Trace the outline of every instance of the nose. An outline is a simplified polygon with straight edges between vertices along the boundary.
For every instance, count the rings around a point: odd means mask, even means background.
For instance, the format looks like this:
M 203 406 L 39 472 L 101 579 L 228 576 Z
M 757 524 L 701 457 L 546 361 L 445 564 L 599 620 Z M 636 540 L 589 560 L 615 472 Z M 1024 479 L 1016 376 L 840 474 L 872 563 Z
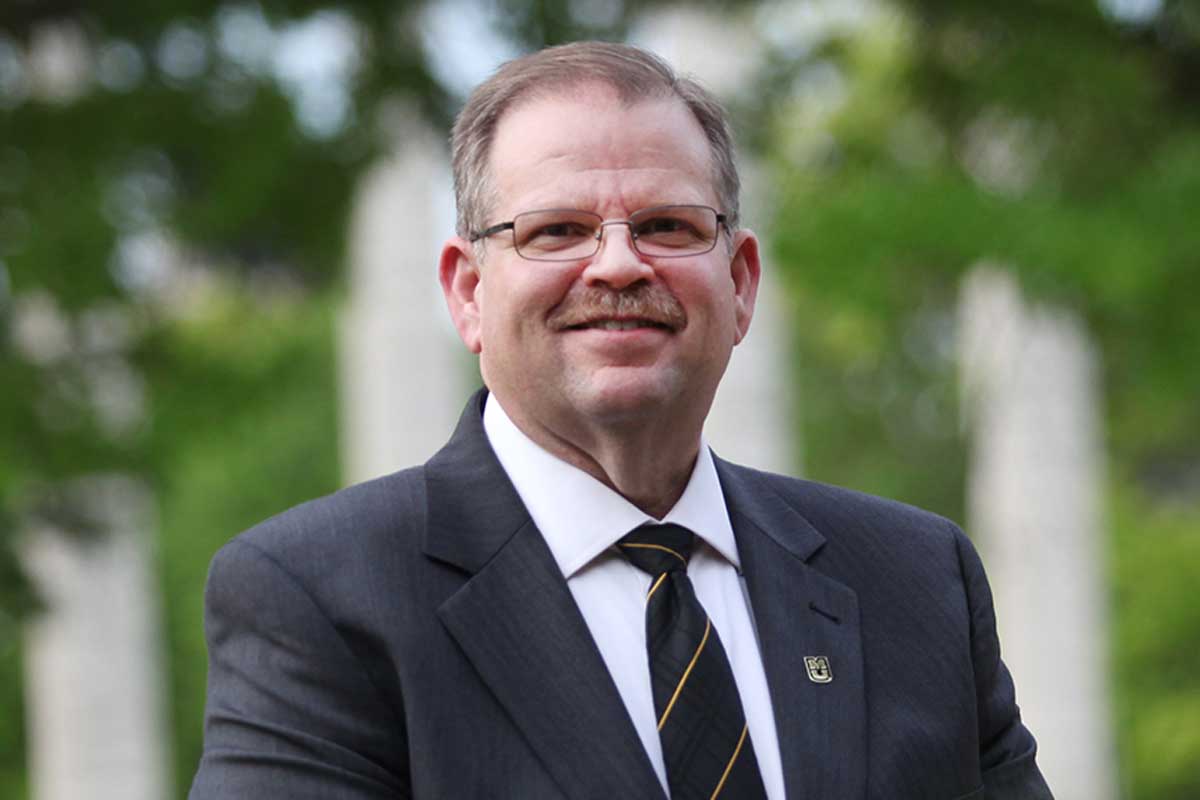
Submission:
M 643 280 L 649 280 L 655 271 L 634 248 L 631 228 L 627 221 L 603 222 L 597 234 L 601 239 L 599 250 L 587 265 L 583 274 L 583 280 L 589 285 L 603 284 L 613 289 L 622 289 Z

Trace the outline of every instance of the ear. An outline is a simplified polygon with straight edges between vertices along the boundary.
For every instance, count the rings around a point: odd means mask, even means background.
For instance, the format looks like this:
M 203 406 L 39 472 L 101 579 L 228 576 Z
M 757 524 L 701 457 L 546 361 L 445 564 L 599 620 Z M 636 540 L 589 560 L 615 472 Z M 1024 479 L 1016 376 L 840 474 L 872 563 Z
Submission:
M 439 279 L 452 320 L 462 340 L 470 351 L 477 354 L 481 352 L 482 346 L 480 309 L 483 291 L 479 269 L 475 259 L 473 244 L 458 236 L 447 239 L 442 248 L 438 265 Z
M 735 344 L 741 343 L 748 331 L 753 314 L 761 273 L 761 265 L 757 238 L 750 230 L 740 229 L 734 235 L 734 253 L 730 265 L 731 276 L 734 287 L 734 309 L 736 329 Z

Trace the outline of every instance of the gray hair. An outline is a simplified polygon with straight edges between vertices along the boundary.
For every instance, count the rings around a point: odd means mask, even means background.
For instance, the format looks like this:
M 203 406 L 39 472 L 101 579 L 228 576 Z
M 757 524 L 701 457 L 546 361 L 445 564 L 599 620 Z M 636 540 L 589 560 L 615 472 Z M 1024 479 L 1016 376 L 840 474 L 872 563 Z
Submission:
M 472 92 L 454 125 L 451 140 L 458 234 L 467 237 L 485 227 L 494 200 L 490 166 L 491 145 L 502 116 L 522 100 L 590 83 L 603 83 L 615 89 L 621 102 L 628 105 L 644 99 L 676 97 L 683 102 L 705 132 L 712 156 L 713 180 L 719 203 L 731 229 L 738 225 L 740 183 L 734 159 L 732 137 L 725 111 L 708 90 L 691 78 L 678 76 L 664 60 L 652 53 L 630 45 L 602 42 L 576 42 L 545 49 L 507 62 Z

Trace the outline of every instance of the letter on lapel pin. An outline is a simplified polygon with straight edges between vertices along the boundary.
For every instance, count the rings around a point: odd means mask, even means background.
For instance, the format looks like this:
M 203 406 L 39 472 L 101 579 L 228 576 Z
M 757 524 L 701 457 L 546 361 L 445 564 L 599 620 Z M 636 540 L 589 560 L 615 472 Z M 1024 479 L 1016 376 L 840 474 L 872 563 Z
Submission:
M 824 656 L 806 656 L 804 659 L 807 672 L 809 678 L 812 682 L 820 684 L 830 683 L 833 678 L 828 657 Z

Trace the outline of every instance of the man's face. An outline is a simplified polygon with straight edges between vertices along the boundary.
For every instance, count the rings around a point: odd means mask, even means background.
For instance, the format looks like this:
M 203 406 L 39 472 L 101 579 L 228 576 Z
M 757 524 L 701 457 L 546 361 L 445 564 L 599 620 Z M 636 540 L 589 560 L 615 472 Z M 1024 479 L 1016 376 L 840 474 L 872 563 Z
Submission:
M 695 424 L 705 416 L 733 346 L 745 335 L 751 317 L 759 270 L 756 242 L 750 233 L 720 231 L 716 247 L 706 254 L 675 258 L 647 257 L 634 250 L 627 225 L 608 225 L 596 256 L 565 262 L 528 261 L 516 252 L 510 230 L 487 238 L 480 258 L 461 240 L 451 240 L 442 256 L 442 278 L 458 329 L 468 347 L 480 354 L 483 378 L 511 415 L 556 429 L 583 424 L 614 425 L 671 412 L 683 424 Z M 490 153 L 496 201 L 488 226 L 532 210 L 565 208 L 592 211 L 607 220 L 623 220 L 639 209 L 668 204 L 698 204 L 718 208 L 708 142 L 689 110 L 677 99 L 648 100 L 624 107 L 609 87 L 597 86 L 525 101 L 501 118 Z

